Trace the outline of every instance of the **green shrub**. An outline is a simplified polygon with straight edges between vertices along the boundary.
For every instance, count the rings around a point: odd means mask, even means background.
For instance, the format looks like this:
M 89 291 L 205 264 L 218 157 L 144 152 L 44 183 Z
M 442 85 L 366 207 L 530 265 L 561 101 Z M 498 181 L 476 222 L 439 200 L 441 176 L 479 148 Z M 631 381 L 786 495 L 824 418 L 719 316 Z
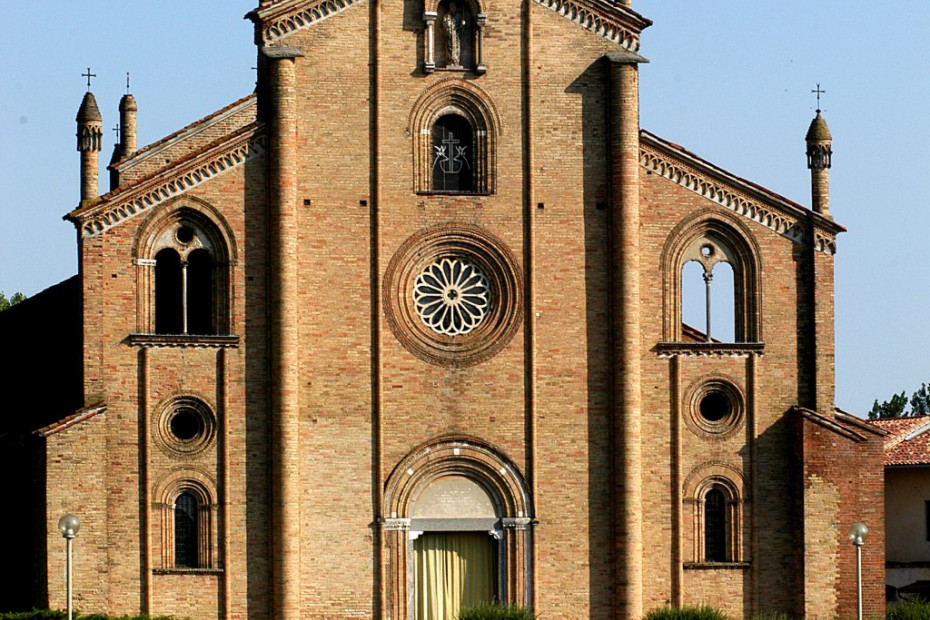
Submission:
M 694 606 L 688 605 L 678 608 L 679 607 L 668 606 L 652 610 L 643 617 L 643 620 L 727 620 L 727 616 L 717 609 L 705 604 Z
M 921 599 L 905 599 L 888 604 L 886 614 L 886 620 L 930 620 L 930 603 Z
M 458 620 L 536 620 L 536 615 L 532 612 L 524 608 L 512 605 L 508 606 L 504 606 L 495 604 L 483 604 L 464 608 L 459 613 Z

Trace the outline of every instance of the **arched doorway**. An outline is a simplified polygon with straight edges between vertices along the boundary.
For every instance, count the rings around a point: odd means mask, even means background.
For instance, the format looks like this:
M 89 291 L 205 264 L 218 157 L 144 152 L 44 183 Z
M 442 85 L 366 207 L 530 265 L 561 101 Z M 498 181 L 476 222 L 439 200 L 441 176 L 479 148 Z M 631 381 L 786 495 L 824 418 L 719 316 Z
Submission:
M 389 619 L 398 620 L 454 620 L 462 606 L 491 601 L 524 606 L 529 603 L 530 571 L 529 562 L 531 511 L 527 487 L 515 465 L 492 448 L 472 440 L 440 440 L 420 447 L 412 452 L 395 467 L 386 484 L 383 526 L 388 563 L 387 582 Z

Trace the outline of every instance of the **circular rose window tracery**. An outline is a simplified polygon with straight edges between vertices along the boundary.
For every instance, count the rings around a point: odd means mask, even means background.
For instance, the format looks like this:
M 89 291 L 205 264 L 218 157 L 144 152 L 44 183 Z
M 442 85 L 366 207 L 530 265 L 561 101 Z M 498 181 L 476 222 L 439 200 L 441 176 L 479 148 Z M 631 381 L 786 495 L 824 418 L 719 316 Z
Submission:
M 417 357 L 430 363 L 450 367 L 468 367 L 488 359 L 502 350 L 518 330 L 522 316 L 522 285 L 519 264 L 504 243 L 479 226 L 448 223 L 424 229 L 404 241 L 389 262 L 384 276 L 383 301 L 387 322 L 400 344 Z
M 438 333 L 453 336 L 469 333 L 479 325 L 487 313 L 489 304 L 487 279 L 477 266 L 465 260 L 456 258 L 444 258 L 429 265 L 415 280 L 413 294 L 417 313 L 424 324 Z

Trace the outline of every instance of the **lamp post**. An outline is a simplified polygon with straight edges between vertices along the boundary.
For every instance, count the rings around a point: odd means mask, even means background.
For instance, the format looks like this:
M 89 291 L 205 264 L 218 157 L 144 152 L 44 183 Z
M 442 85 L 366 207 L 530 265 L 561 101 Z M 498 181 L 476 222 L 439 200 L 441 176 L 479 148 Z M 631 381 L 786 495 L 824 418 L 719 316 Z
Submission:
M 848 529 L 848 537 L 851 543 L 856 547 L 857 569 L 856 577 L 857 579 L 857 620 L 862 620 L 862 582 L 861 559 L 861 550 L 868 536 L 868 529 L 866 525 L 860 522 L 856 522 Z
M 69 513 L 61 517 L 58 522 L 58 529 L 61 534 L 66 540 L 66 577 L 67 599 L 67 614 L 68 620 L 72 620 L 73 615 L 72 594 L 72 542 L 79 530 L 80 526 L 80 520 L 74 515 Z

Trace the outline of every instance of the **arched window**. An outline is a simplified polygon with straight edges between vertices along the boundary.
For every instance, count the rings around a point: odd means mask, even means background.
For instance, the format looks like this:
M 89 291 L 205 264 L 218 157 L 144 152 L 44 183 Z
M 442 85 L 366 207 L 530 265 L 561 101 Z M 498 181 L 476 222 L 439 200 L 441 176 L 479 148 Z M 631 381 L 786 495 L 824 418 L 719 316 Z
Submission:
M 715 487 L 708 491 L 704 499 L 704 536 L 705 562 L 728 562 L 727 545 L 727 519 L 724 492 Z
M 178 470 L 161 479 L 154 488 L 153 522 L 162 524 L 153 543 L 161 547 L 161 565 L 158 570 L 212 569 L 216 566 L 217 533 L 215 527 L 217 520 L 216 489 L 214 481 L 203 473 L 195 470 Z
M 165 335 L 209 336 L 229 333 L 229 270 L 233 262 L 230 256 L 229 236 L 204 213 L 187 207 L 169 208 L 141 232 L 135 251 L 138 268 L 139 331 L 143 333 Z
M 733 469 L 720 465 L 709 465 L 691 476 L 685 486 L 685 504 L 690 506 L 694 526 L 691 535 L 693 543 L 691 557 L 685 564 L 725 563 L 739 563 L 743 561 L 741 536 L 742 528 L 742 493 L 740 486 L 741 476 Z M 695 476 L 706 476 L 695 484 Z
M 413 140 L 414 154 L 414 188 L 419 193 L 490 194 L 494 192 L 495 151 L 500 125 L 495 108 L 489 97 L 477 86 L 469 82 L 440 81 L 420 96 L 412 111 L 407 131 Z
M 664 342 L 759 343 L 762 337 L 760 314 L 761 300 L 759 252 L 749 234 L 734 222 L 724 221 L 707 212 L 700 212 L 679 224 L 670 236 L 662 255 L 662 264 L 667 284 L 664 288 Z
M 174 529 L 175 567 L 182 568 L 196 568 L 200 566 L 199 562 L 198 517 L 199 507 L 197 499 L 192 493 L 184 492 L 179 495 L 175 501 L 174 516 Z
M 681 283 L 681 305 L 682 331 L 691 339 L 707 342 L 735 342 L 736 320 L 735 312 L 736 296 L 732 267 L 726 259 L 713 256 L 714 254 L 726 256 L 726 252 L 720 249 L 720 243 L 706 238 L 701 248 L 703 253 L 700 259 L 692 259 L 687 261 L 682 268 Z
M 474 171 L 474 144 L 472 127 L 464 117 L 454 114 L 447 114 L 438 118 L 431 131 L 433 152 L 432 173 L 432 188 L 434 192 L 470 193 L 474 191 L 473 175 Z

